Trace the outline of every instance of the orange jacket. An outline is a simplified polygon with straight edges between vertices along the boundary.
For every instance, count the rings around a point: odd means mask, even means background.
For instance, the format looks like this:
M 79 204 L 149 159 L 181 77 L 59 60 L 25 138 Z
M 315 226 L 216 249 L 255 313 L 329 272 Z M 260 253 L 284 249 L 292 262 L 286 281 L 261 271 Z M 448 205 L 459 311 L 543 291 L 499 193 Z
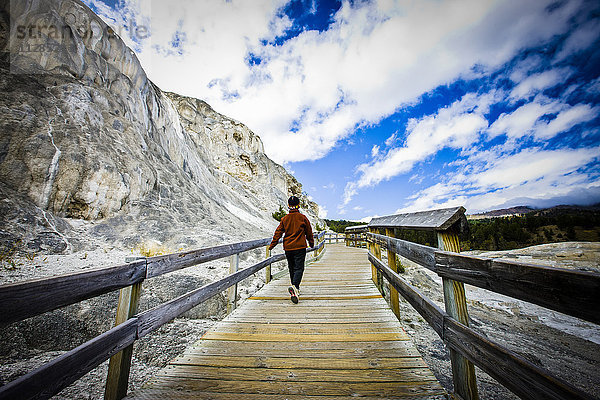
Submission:
M 273 249 L 276 245 L 283 234 L 285 233 L 283 240 L 283 246 L 284 250 L 294 250 L 307 248 L 307 239 L 310 247 L 314 247 L 314 240 L 311 226 L 307 217 L 299 212 L 297 209 L 290 209 L 289 213 L 283 217 L 274 234 L 273 239 L 268 249 Z

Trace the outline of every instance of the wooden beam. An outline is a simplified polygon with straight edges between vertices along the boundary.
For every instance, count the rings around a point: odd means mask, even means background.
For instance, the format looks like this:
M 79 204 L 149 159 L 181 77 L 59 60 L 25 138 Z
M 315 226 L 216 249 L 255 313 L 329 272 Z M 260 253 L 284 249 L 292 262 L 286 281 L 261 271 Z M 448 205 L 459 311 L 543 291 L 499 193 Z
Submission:
M 270 264 L 266 266 L 265 273 L 265 284 L 267 284 L 271 281 L 272 277 L 271 270 L 271 264 Z M 266 246 L 265 255 L 266 259 L 269 259 L 271 256 L 271 250 L 270 250 L 268 245 Z
M 374 284 L 377 285 L 377 270 L 374 264 L 375 263 L 372 263 L 371 268 L 371 278 Z M 367 241 L 367 246 L 368 252 L 374 254 L 376 253 L 375 248 L 375 244 L 374 240 L 369 240 L 371 241 Z M 369 228 L 369 233 L 374 235 L 375 231 L 373 227 L 373 229 Z
M 0 400 L 48 399 L 62 390 L 110 357 L 133 343 L 137 335 L 137 319 L 133 318 L 125 322 L 83 344 L 19 378 L 5 385 L 0 388 Z
M 88 271 L 32 280 L 0 286 L 0 325 L 18 321 L 87 299 L 94 297 L 141 282 L 146 277 L 146 263 L 144 259 L 132 263 L 111 267 L 92 270 Z
M 229 314 L 235 310 L 237 306 L 237 302 L 238 284 L 236 283 L 228 288 L 228 294 L 227 313 Z M 231 275 L 235 273 L 239 270 L 239 253 L 234 255 L 230 256 L 230 267 L 229 271 Z M 269 257 L 268 250 L 267 246 L 267 258 Z
M 456 393 L 466 400 L 475 400 L 479 399 L 474 365 L 459 352 L 451 348 L 450 353 L 454 386 Z M 443 278 L 443 284 L 444 300 L 446 311 L 450 316 L 465 326 L 469 326 L 469 317 L 467 308 L 464 284 L 461 282 L 445 278 Z M 450 251 L 458 253 L 460 250 L 460 246 L 457 233 L 449 231 L 437 231 L 438 242 L 438 246 L 441 250 Z
M 396 253 L 418 264 L 435 272 L 436 265 L 435 256 L 436 248 L 418 244 L 407 241 L 373 233 L 368 233 L 369 237 L 384 243 L 386 247 Z
M 437 273 L 444 278 L 457 280 L 495 292 L 526 301 L 598 324 L 600 324 L 600 274 L 596 273 L 567 270 L 559 268 L 534 265 L 510 261 L 497 260 L 437 251 L 435 255 Z
M 398 292 L 390 282 L 389 286 L 390 294 L 390 302 L 391 308 L 394 313 L 398 319 L 400 319 L 399 298 Z M 388 265 L 392 271 L 398 273 L 397 259 L 396 254 L 391 248 L 391 246 L 386 246 L 387 250 Z M 387 228 L 386 231 L 386 237 L 394 238 L 394 230 Z
M 124 349 L 110 358 L 108 373 L 104 396 L 105 400 L 119 400 L 125 397 L 127 393 L 133 348 L 133 344 L 131 344 Z M 136 284 L 120 290 L 115 322 L 115 326 L 125 323 L 129 319 L 137 313 L 138 304 L 142 289 L 142 281 Z
M 191 251 L 147 258 L 147 278 L 158 276 L 167 273 L 202 263 L 214 260 L 268 245 L 272 240 L 269 238 L 230 244 Z
M 436 332 L 439 336 L 443 338 L 443 321 L 445 312 L 438 307 L 435 303 L 426 297 L 416 288 L 411 285 L 390 268 L 377 258 L 370 252 L 368 255 L 369 260 L 376 268 L 380 270 L 386 278 L 394 287 L 415 309 L 428 323 Z
M 206 300 L 223 291 L 229 287 L 254 274 L 269 265 L 285 258 L 284 254 L 278 254 L 250 267 L 241 270 L 222 279 L 185 294 L 168 302 L 162 304 L 154 308 L 137 315 L 139 322 L 138 336 L 142 337 Z
M 503 347 L 453 319 L 445 312 L 382 262 L 369 253 L 368 258 L 385 275 L 388 280 L 429 324 L 448 346 L 459 352 L 503 385 L 523 399 L 592 400 L 593 397 L 576 388 L 545 370 L 536 366 L 523 357 Z
M 594 400 L 593 396 L 585 393 L 543 369 L 538 367 L 523 357 L 503 347 L 451 318 L 445 318 L 443 339 L 451 347 L 459 352 L 511 391 L 523 399 L 537 400 L 541 399 L 564 400 Z

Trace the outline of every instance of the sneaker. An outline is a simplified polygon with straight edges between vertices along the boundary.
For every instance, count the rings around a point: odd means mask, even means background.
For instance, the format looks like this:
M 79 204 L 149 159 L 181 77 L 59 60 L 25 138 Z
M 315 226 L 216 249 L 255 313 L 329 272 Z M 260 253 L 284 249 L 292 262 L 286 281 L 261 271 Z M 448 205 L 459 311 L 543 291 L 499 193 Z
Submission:
M 298 296 L 296 292 L 296 290 L 294 286 L 290 286 L 288 289 L 289 292 L 291 297 L 291 301 L 295 304 L 299 303 L 298 302 Z

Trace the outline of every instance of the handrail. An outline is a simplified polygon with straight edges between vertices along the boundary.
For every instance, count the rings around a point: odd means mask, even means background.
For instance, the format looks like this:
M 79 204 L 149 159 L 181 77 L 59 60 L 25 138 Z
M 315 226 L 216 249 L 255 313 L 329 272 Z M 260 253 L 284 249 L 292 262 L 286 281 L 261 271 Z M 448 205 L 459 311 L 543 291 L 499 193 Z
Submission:
M 0 388 L 0 400 L 9 399 L 47 399 L 60 391 L 100 364 L 134 343 L 134 341 L 144 336 L 183 313 L 272 264 L 284 259 L 285 255 L 279 254 L 270 257 L 254 265 L 238 271 L 219 280 L 189 292 L 177 298 L 151 309 L 135 315 L 124 322 Z M 262 239 L 142 259 L 129 264 L 48 278 L 38 279 L 19 283 L 0 286 L 0 300 L 9 299 L 6 304 L 0 303 L 3 316 L 15 314 L 14 318 L 6 318 L 1 322 L 13 322 L 121 288 L 140 283 L 146 277 L 153 277 L 201 263 L 233 255 L 270 244 L 271 238 Z M 325 232 L 321 232 L 316 237 L 316 242 L 313 248 L 307 249 L 307 253 L 321 250 L 325 244 L 324 238 Z M 25 311 L 24 302 L 32 302 L 34 306 L 30 312 Z M 83 293 L 77 293 L 76 286 L 81 283 L 85 288 Z M 45 307 L 36 295 L 42 295 L 47 302 Z M 54 292 L 58 292 L 60 299 L 54 301 L 52 297 Z M 19 289 L 23 290 L 23 295 L 18 294 Z M 13 300 L 10 295 L 17 296 Z
M 577 271 L 505 260 L 498 260 L 482 257 L 470 256 L 436 250 L 435 255 L 436 264 L 435 269 L 439 276 L 456 280 L 498 293 L 539 305 L 546 308 L 589 321 L 600 325 L 600 273 Z
M 228 288 L 259 271 L 272 263 L 285 259 L 285 255 L 281 254 L 272 256 L 267 259 L 252 266 L 241 270 L 224 278 L 195 290 L 186 293 L 178 297 L 149 310 L 135 316 L 139 319 L 138 337 L 141 338 L 180 315 Z
M 432 301 L 427 298 L 390 268 L 369 252 L 368 257 L 370 261 L 424 318 L 447 344 L 465 356 L 495 379 L 520 397 L 529 399 L 593 399 L 591 396 L 536 366 L 523 357 L 486 338 L 470 328 L 460 323 L 443 311 Z
M 595 323 L 600 323 L 600 273 L 574 271 L 510 261 L 502 261 L 445 251 L 380 234 L 367 233 L 370 242 L 386 246 L 388 250 L 433 271 L 443 278 L 474 285 L 498 293 L 504 294 Z M 592 397 L 543 369 L 532 364 L 524 358 L 484 337 L 449 315 L 404 280 L 394 271 L 369 250 L 368 257 L 372 265 L 380 271 L 397 291 L 403 295 L 447 344 L 522 398 L 579 399 L 591 399 Z
M 257 248 L 270 244 L 270 238 L 256 240 L 200 249 L 194 251 L 180 252 L 167 255 L 142 258 L 131 263 L 110 267 L 105 267 L 87 271 L 31 280 L 0 286 L 0 325 L 18 321 L 72 304 L 141 282 L 145 279 L 154 277 L 177 270 Z
M 257 240 L 230 244 L 190 251 L 152 257 L 147 259 L 147 278 L 153 277 L 206 262 L 211 261 L 268 245 L 271 241 L 271 237 Z
M 355 247 L 362 247 L 366 246 L 366 239 L 365 234 L 368 230 L 368 225 L 360 225 L 354 226 L 346 227 L 344 233 L 346 246 Z
M 48 399 L 117 353 L 133 343 L 137 339 L 138 319 L 133 318 L 88 341 L 32 371 L 1 387 L 0 388 L 0 400 Z
M 105 267 L 87 271 L 19 282 L 0 286 L 0 324 L 6 324 L 18 321 L 72 304 L 141 282 L 146 277 L 146 260 L 141 260 L 126 264 L 110 267 Z
M 569 270 L 508 260 L 497 260 L 485 257 L 465 255 L 441 250 L 407 241 L 368 232 L 367 236 L 376 240 L 394 252 L 433 271 L 441 277 L 455 280 L 538 305 L 598 324 L 600 323 L 600 273 Z

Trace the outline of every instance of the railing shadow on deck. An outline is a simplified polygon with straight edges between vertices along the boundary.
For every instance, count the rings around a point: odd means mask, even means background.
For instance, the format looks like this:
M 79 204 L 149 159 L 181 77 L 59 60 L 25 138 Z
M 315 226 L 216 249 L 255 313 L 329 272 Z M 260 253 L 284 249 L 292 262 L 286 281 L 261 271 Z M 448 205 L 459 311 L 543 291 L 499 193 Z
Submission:
M 121 265 L 4 285 L 0 286 L 0 327 L 5 325 L 120 289 L 115 327 L 7 384 L 0 388 L 0 400 L 31 399 L 47 399 L 58 393 L 103 362 L 111 358 L 104 399 L 121 399 L 126 397 L 133 343 L 199 304 L 228 289 L 228 312 L 235 308 L 238 283 L 265 268 L 265 283 L 271 280 L 271 265 L 286 258 L 284 254 L 271 255 L 267 247 L 265 260 L 239 271 L 239 255 L 243 252 L 270 245 L 271 238 L 262 239 L 152 257 L 143 258 Z M 225 257 L 231 257 L 231 275 L 199 288 L 146 311 L 137 314 L 137 306 L 144 280 Z M 325 231 L 316 236 L 315 247 L 308 249 L 317 258 L 321 256 L 325 243 Z
M 421 315 L 449 347 L 451 358 L 454 386 L 457 397 L 467 400 L 479 399 L 473 363 L 479 367 L 519 397 L 525 399 L 593 399 L 593 397 L 559 378 L 554 374 L 533 364 L 523 357 L 478 333 L 469 327 L 469 319 L 464 288 L 465 283 L 528 302 L 600 325 L 600 273 L 582 272 L 510 261 L 500 261 L 487 258 L 457 254 L 460 250 L 457 232 L 467 224 L 463 207 L 375 218 L 366 226 L 347 228 L 347 245 L 356 245 L 361 240 L 367 240 L 368 257 L 372 265 L 372 278 L 383 294 L 383 277 L 390 283 L 390 306 L 399 317 L 398 293 L 402 295 Z M 442 276 L 444 296 L 445 312 L 397 273 L 396 254 L 406 258 Z M 438 249 L 395 238 L 396 229 L 409 229 L 432 230 L 437 233 Z M 388 266 L 382 260 L 381 247 L 387 248 Z

